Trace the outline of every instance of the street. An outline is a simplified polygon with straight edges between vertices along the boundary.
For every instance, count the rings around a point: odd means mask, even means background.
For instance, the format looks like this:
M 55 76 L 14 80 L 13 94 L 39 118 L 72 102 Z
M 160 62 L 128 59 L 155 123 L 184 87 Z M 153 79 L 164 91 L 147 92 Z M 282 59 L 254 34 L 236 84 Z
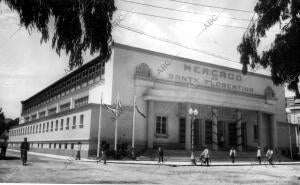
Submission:
M 100 164 L 97 165 L 96 162 L 82 162 L 74 161 L 67 165 L 65 160 L 60 160 L 51 158 L 29 155 L 27 167 L 22 165 L 17 153 L 8 152 L 8 160 L 0 160 L 0 183 L 75 183 L 120 184 L 205 184 L 275 184 L 300 184 L 300 165 L 282 165 L 273 167 L 264 165 L 260 166 L 212 166 L 208 167 L 200 166 L 182 166 L 178 167 L 153 165 L 115 164 L 110 163 L 106 165 Z

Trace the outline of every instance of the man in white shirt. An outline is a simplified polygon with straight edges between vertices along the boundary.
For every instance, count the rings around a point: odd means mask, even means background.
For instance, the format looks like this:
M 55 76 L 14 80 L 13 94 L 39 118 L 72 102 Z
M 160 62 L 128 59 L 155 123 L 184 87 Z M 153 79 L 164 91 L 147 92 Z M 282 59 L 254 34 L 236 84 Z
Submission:
M 259 145 L 257 148 L 257 158 L 259 162 L 260 165 L 261 163 L 261 149 Z
M 233 164 L 234 164 L 235 161 L 236 151 L 234 148 L 235 147 L 232 147 L 229 154 Z

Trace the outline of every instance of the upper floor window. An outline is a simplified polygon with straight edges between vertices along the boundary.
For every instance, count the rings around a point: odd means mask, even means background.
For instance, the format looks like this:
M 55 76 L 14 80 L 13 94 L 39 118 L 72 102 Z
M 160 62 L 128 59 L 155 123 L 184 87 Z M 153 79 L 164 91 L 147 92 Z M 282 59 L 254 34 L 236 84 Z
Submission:
M 39 118 L 41 118 L 45 117 L 46 111 L 41 111 L 43 112 L 39 112 Z
M 56 107 L 49 109 L 48 110 L 48 115 L 52 115 L 56 113 Z
M 43 123 L 43 132 L 45 132 L 45 123 Z
M 82 128 L 83 128 L 84 120 L 84 115 L 82 113 L 80 116 L 80 123 L 79 127 Z
M 72 129 L 75 129 L 76 127 L 76 116 L 73 116 L 73 122 Z
M 53 121 L 51 121 L 51 127 L 50 131 L 53 131 Z
M 58 129 L 58 120 L 56 120 L 55 131 L 59 130 Z
M 41 129 L 42 125 L 40 123 L 39 125 L 39 133 L 41 133 Z
M 70 109 L 70 102 L 60 105 L 60 112 L 66 111 Z
M 69 116 L 66 121 L 66 130 L 70 129 L 69 128 L 69 123 L 70 121 Z
M 62 118 L 61 121 L 60 130 L 63 130 L 63 124 L 64 120 Z
M 30 119 L 30 117 L 28 116 L 26 117 L 25 118 L 25 122 L 28 122 Z
M 75 101 L 75 108 L 88 104 L 88 98 L 89 98 L 87 95 L 86 97 L 80 98 L 76 100 Z
M 31 114 L 31 120 L 35 120 L 37 118 L 37 114 L 33 114 L 32 116 Z
M 49 130 L 49 122 L 47 122 L 47 125 L 46 132 L 50 131 Z
M 165 116 L 157 116 L 156 119 L 156 134 L 167 134 L 167 117 Z

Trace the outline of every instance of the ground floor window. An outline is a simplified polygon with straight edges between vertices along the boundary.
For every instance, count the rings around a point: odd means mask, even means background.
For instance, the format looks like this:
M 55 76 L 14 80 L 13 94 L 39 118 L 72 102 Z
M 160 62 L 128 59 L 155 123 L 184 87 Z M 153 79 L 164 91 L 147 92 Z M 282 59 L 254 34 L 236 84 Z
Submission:
M 74 147 L 74 143 L 71 143 L 71 148 L 73 151 Z
M 156 119 L 156 134 L 167 134 L 167 117 L 165 116 L 157 116 Z

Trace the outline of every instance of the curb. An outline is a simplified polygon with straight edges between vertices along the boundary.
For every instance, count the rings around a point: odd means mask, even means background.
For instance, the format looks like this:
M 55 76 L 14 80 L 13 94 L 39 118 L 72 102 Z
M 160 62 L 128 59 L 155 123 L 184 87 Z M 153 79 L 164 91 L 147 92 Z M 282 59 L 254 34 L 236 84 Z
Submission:
M 195 166 L 199 167 L 203 166 L 204 167 L 208 167 L 205 165 L 194 165 L 190 163 L 192 162 L 167 162 L 160 164 L 157 163 L 157 161 L 122 161 L 112 160 L 108 160 L 107 163 L 114 164 L 122 164 L 141 165 L 147 165 L 166 166 L 174 167 L 183 166 Z M 231 166 L 229 167 L 236 166 L 265 166 L 266 164 L 251 163 L 249 162 L 237 163 L 233 164 L 229 162 L 222 162 L 218 163 L 211 163 L 209 167 L 222 166 Z M 33 155 L 57 159 L 66 160 L 70 159 L 70 157 L 66 156 L 57 155 L 41 153 L 33 152 L 28 152 L 29 155 Z M 282 163 L 275 164 L 272 166 L 287 165 L 300 165 L 300 162 L 280 162 Z M 74 160 L 74 162 L 95 162 L 95 164 L 97 160 L 93 160 L 84 158 L 81 158 L 81 160 Z M 16 153 L 20 153 L 20 151 L 19 150 L 7 149 L 7 151 L 16 152 Z

